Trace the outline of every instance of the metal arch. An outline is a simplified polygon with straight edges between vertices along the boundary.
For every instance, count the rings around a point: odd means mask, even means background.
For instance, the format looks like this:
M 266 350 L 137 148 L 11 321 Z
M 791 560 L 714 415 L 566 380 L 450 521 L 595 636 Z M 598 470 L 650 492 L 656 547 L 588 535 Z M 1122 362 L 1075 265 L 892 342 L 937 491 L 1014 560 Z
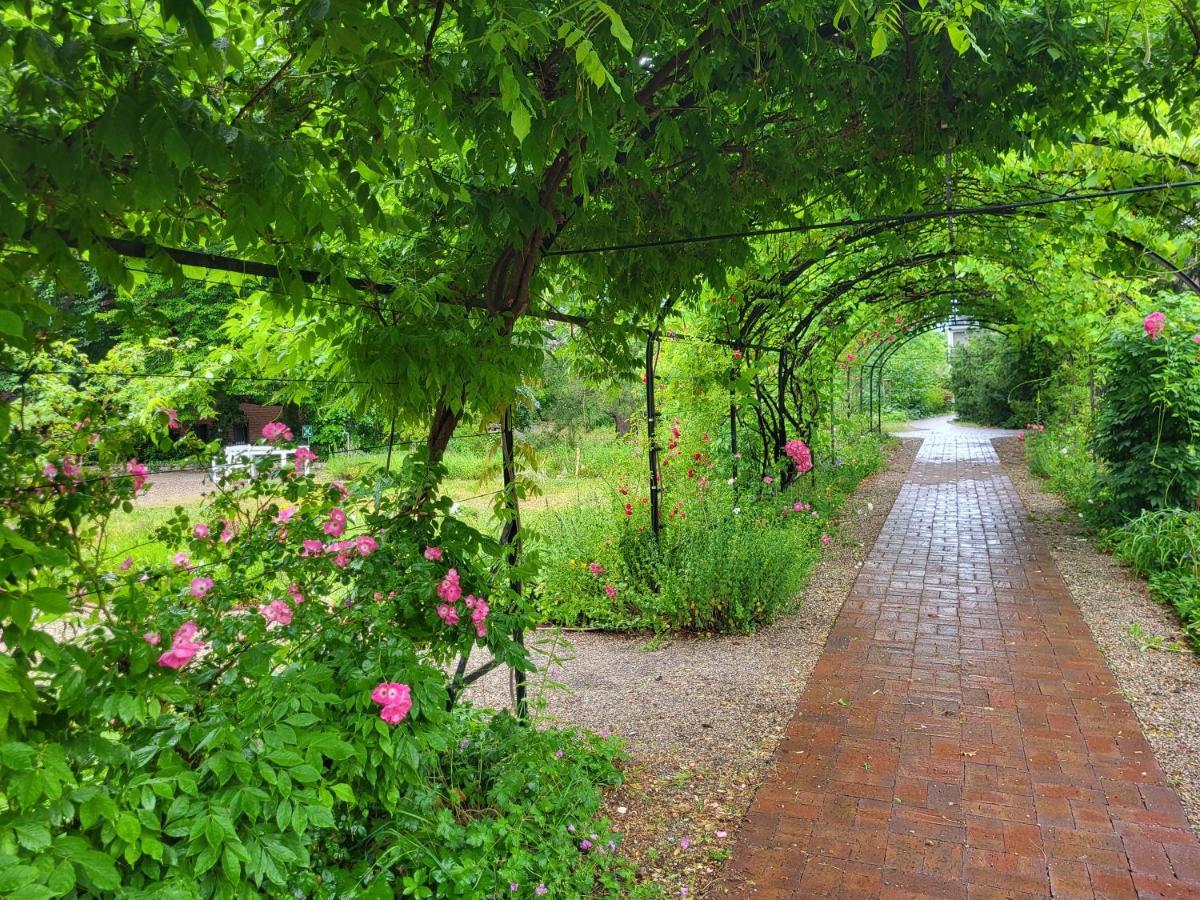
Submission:
M 870 401 L 869 414 L 872 418 L 871 427 L 877 430 L 882 430 L 882 374 L 888 362 L 905 346 L 918 337 L 936 330 L 944 319 L 936 323 L 929 324 L 909 334 L 903 339 L 891 345 L 867 366 L 868 372 L 868 385 Z M 1007 334 L 999 326 L 1011 326 L 1014 322 L 979 320 L 972 319 L 972 323 L 978 328 L 1000 334 Z M 876 414 L 878 425 L 875 419 Z
M 906 334 L 914 329 L 921 329 L 928 325 L 936 326 L 948 321 L 968 319 L 973 322 L 992 322 L 988 317 L 991 313 L 981 312 L 981 317 L 977 318 L 969 313 L 953 316 L 945 311 L 925 315 L 905 324 L 902 329 Z M 881 342 L 871 347 L 864 356 L 859 365 L 859 412 L 864 407 L 863 392 L 863 371 L 890 347 L 895 346 L 894 342 Z M 855 332 L 855 336 L 861 334 L 868 326 L 864 326 Z M 908 338 L 906 336 L 900 343 L 907 343 Z M 873 394 L 869 400 L 873 405 L 874 399 Z M 918 333 L 926 333 L 927 329 Z M 994 323 L 999 323 L 998 318 Z

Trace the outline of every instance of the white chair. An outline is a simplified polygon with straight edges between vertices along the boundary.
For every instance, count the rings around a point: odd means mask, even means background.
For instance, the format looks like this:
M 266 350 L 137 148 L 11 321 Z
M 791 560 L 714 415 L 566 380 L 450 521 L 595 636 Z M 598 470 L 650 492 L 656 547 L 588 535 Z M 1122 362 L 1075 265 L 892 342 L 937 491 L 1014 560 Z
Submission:
M 287 466 L 294 455 L 295 449 L 274 447 L 267 445 L 243 444 L 233 444 L 223 448 L 225 462 L 213 459 L 211 476 L 214 484 L 237 475 L 240 471 L 252 472 L 260 474 Z M 277 457 L 279 461 L 278 466 L 269 470 L 261 468 L 258 464 L 267 457 Z M 310 471 L 310 462 L 306 460 L 303 467 L 303 472 L 306 476 Z

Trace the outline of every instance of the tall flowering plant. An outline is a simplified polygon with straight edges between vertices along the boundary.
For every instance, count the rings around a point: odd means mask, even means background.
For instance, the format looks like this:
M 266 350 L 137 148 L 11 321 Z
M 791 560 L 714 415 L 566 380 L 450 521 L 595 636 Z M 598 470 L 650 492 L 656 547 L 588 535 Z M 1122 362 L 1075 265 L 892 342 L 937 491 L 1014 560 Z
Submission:
M 433 815 L 431 778 L 454 724 L 447 673 L 453 657 L 477 647 L 510 664 L 528 662 L 510 634 L 527 620 L 519 599 L 509 591 L 505 555 L 497 542 L 448 515 L 449 502 L 427 488 L 440 474 L 418 465 L 389 486 L 322 483 L 303 471 L 310 457 L 283 468 L 263 461 L 255 475 L 220 487 L 194 515 L 180 508 L 155 536 L 171 550 L 164 563 L 138 566 L 106 539 L 114 514 L 131 511 L 154 477 L 131 449 L 143 436 L 108 422 L 98 401 L 82 398 L 56 420 L 41 419 L 32 429 L 5 419 L 0 445 L 0 616 L 6 653 L 0 657 L 0 884 L 8 897 L 141 891 L 170 880 L 186 893 L 231 895 L 247 884 L 262 890 L 299 889 L 330 861 L 360 864 L 346 842 L 353 833 L 360 853 L 371 851 L 370 830 L 405 811 Z M 175 415 L 151 419 L 166 434 Z M 281 446 L 291 437 L 280 427 L 269 434 Z
M 1103 482 L 1115 512 L 1122 517 L 1131 517 L 1148 508 L 1195 508 L 1200 492 L 1200 453 L 1195 452 L 1200 433 L 1200 312 L 1188 297 L 1164 298 L 1163 307 L 1146 315 L 1139 325 L 1115 331 L 1104 353 L 1105 385 L 1096 426 L 1096 448 L 1105 463 Z

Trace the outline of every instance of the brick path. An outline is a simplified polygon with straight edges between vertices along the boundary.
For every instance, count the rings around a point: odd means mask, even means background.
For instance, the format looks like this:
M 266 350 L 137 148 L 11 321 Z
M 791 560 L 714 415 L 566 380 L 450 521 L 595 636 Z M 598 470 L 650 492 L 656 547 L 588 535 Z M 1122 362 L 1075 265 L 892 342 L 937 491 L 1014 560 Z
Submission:
M 1047 552 L 1026 531 L 1024 510 L 988 439 L 966 428 L 928 436 L 834 627 L 777 753 L 776 769 L 751 806 L 717 895 L 763 898 L 815 897 L 1200 897 L 1200 847 L 1144 736 Z

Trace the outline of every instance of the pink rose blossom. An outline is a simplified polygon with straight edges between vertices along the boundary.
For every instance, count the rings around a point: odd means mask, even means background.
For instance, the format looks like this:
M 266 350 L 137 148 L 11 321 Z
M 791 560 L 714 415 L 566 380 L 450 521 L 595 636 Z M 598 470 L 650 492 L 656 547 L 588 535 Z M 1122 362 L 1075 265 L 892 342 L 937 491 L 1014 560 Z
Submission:
M 431 561 L 440 561 L 443 557 L 443 552 L 440 547 L 434 546 L 427 546 L 424 551 L 424 558 Z
M 378 542 L 372 537 L 368 535 L 359 535 L 355 540 L 357 550 L 360 556 L 366 557 L 378 549 Z
M 232 541 L 236 534 L 234 521 L 227 519 L 222 520 L 223 529 L 220 538 L 222 543 L 227 544 Z
M 201 598 L 213 588 L 214 584 L 213 579 L 206 577 L 198 577 L 191 580 L 189 591 L 191 595 L 197 598 Z
M 762 480 L 764 484 L 768 485 L 772 484 L 774 480 L 772 476 L 768 475 L 764 476 Z
M 455 603 L 462 595 L 462 591 L 458 573 L 456 569 L 451 568 L 438 586 L 437 591 L 438 596 L 446 603 Z
M 297 510 L 296 507 L 287 507 L 279 510 L 273 521 L 277 524 L 284 525 L 288 524 L 295 514 Z
M 476 630 L 477 637 L 484 638 L 486 634 L 486 618 L 489 613 L 489 607 L 485 600 L 468 595 L 465 601 L 468 608 L 471 609 L 471 618 Z
M 610 599 L 615 599 L 617 596 L 617 588 L 613 584 L 609 583 L 610 584 L 606 584 L 604 588 L 605 592 Z
M 293 612 L 291 606 L 284 600 L 278 599 L 259 607 L 259 611 L 268 625 L 276 623 L 286 626 L 292 622 Z
M 1143 323 L 1144 331 L 1151 340 L 1156 340 L 1164 329 L 1166 318 L 1165 314 L 1161 312 L 1153 312 L 1145 317 Z
M 325 546 L 321 541 L 314 539 L 307 539 L 302 542 L 303 549 L 301 555 L 305 557 L 321 555 L 325 551 Z
M 605 574 L 606 570 L 602 565 L 597 562 L 589 562 L 588 567 L 590 572 L 595 578 Z
M 161 640 L 160 634 L 156 632 L 151 631 L 145 633 L 143 636 L 143 640 L 151 646 L 157 646 Z
M 186 552 L 179 552 L 172 557 L 172 563 L 178 567 L 183 568 L 191 568 L 190 558 Z
M 206 644 L 194 640 L 199 628 L 193 621 L 187 621 L 180 625 L 173 636 L 171 649 L 160 656 L 157 663 L 161 666 L 173 669 L 180 669 L 185 665 L 201 650 L 205 648 Z
M 304 602 L 305 598 L 298 584 L 296 583 L 290 583 L 287 588 L 287 590 L 293 602 L 299 604 Z
M 333 481 L 329 485 L 336 490 L 343 499 L 348 496 L 349 490 L 343 481 Z
M 306 447 L 300 447 L 295 450 L 294 457 L 294 470 L 297 475 L 303 474 L 307 463 L 314 462 L 318 459 L 318 455 Z
M 83 472 L 82 466 L 80 465 L 78 457 L 66 456 L 62 463 L 62 470 L 64 475 L 76 481 L 81 479 Z M 140 465 L 141 475 L 148 474 L 148 471 L 144 465 Z M 135 482 L 135 489 L 140 489 L 141 483 Z M 136 459 L 131 461 L 136 464 Z M 135 474 L 131 470 L 129 474 Z M 129 467 L 127 463 L 127 471 Z
M 804 474 L 813 468 L 811 452 L 805 442 L 799 439 L 793 439 L 785 444 L 785 453 L 795 463 L 797 474 Z
M 1191 340 L 1195 343 L 1200 344 L 1200 333 L 1194 334 Z
M 350 561 L 350 556 L 344 551 L 336 554 L 333 559 L 333 565 L 339 569 L 345 569 Z
M 329 520 L 324 524 L 323 529 L 326 534 L 336 537 L 344 533 L 347 520 L 344 510 L 339 507 L 335 507 L 330 510 L 329 516 Z
M 149 472 L 145 464 L 138 462 L 136 458 L 132 458 L 125 464 L 125 470 L 132 478 L 135 492 L 141 490 L 145 483 Z M 64 461 L 64 472 L 67 472 L 67 461 Z
M 381 706 L 380 718 L 390 724 L 397 724 L 406 718 L 412 706 L 411 693 L 409 685 L 395 682 L 381 682 L 373 691 L 371 697 L 372 701 Z
M 126 571 L 133 566 L 133 560 L 131 556 L 126 556 L 120 564 L 119 568 L 122 572 Z
M 52 480 L 57 477 L 58 471 L 56 467 L 51 463 L 47 463 L 43 469 L 43 474 L 45 478 Z
M 437 608 L 437 616 L 450 625 L 457 625 L 459 621 L 459 614 L 455 607 L 448 604 L 439 604 Z
M 159 411 L 167 416 L 169 429 L 172 431 L 177 431 L 182 429 L 181 423 L 179 422 L 177 410 L 173 408 L 161 408 Z
M 263 439 L 270 442 L 281 441 L 293 441 L 293 435 L 290 429 L 286 424 L 279 422 L 272 422 L 263 426 L 262 431 L 262 435 Z
M 829 546 L 832 540 L 830 535 L 826 533 L 823 533 L 820 538 L 821 544 L 824 546 Z
M 194 525 L 193 533 L 196 539 L 201 540 L 205 540 L 209 538 L 210 534 L 210 527 L 205 523 L 201 522 Z

